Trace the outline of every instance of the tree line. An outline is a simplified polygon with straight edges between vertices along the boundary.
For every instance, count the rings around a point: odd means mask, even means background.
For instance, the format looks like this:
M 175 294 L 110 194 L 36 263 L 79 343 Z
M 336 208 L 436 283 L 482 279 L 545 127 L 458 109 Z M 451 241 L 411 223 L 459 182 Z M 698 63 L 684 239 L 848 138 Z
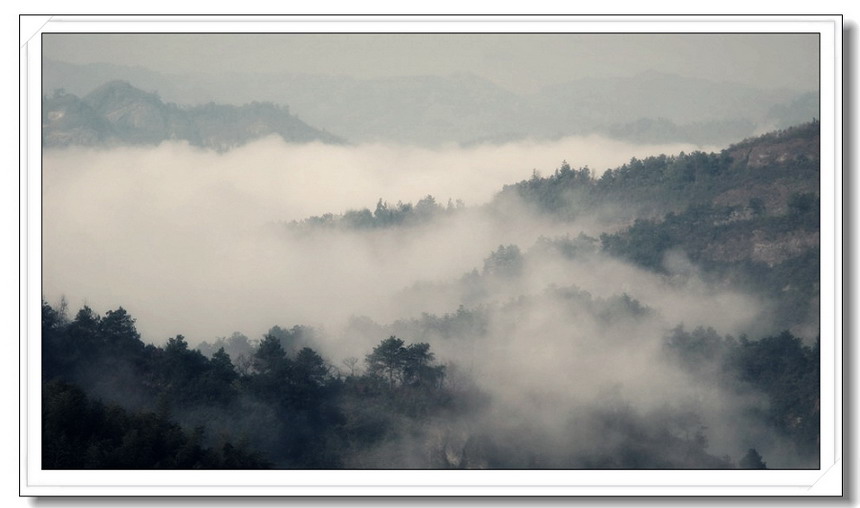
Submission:
M 208 358 L 179 335 L 158 346 L 141 342 L 134 320 L 122 307 L 99 315 L 85 306 L 71 319 L 43 301 L 42 467 L 46 469 L 212 469 L 453 468 L 764 468 L 767 462 L 752 445 L 742 458 L 717 457 L 709 453 L 705 429 L 698 415 L 669 405 L 656 412 L 642 413 L 623 401 L 602 401 L 601 406 L 571 415 L 571 438 L 594 427 L 613 439 L 598 440 L 575 452 L 541 437 L 539 431 L 497 422 L 486 428 L 463 422 L 478 421 L 493 401 L 459 372 L 437 362 L 428 342 L 410 343 L 394 335 L 382 340 L 360 359 L 344 359 L 345 371 L 335 367 L 310 347 L 295 348 L 269 333 L 253 345 L 253 353 L 244 369 L 239 369 L 221 346 Z M 719 335 L 711 329 L 686 330 L 679 326 L 665 337 L 666 354 L 692 373 L 741 397 L 758 393 L 768 400 L 754 417 L 776 437 L 792 443 L 798 456 L 814 462 L 818 452 L 819 420 L 819 352 L 788 332 L 756 340 Z M 624 295 L 614 299 L 593 301 L 597 313 L 621 306 L 625 315 L 648 316 L 649 308 Z M 453 430 L 464 425 L 472 430 L 452 449 Z M 587 293 L 558 289 L 565 298 L 592 300 Z M 421 323 L 446 325 L 428 315 Z M 473 315 L 462 308 L 451 319 Z
M 162 346 L 142 343 L 133 318 L 121 307 L 101 316 L 85 306 L 72 319 L 43 301 L 42 316 L 43 467 L 47 469 L 112 468 L 344 468 L 346 456 L 401 434 L 403 421 L 418 420 L 448 408 L 453 397 L 445 382 L 446 367 L 437 363 L 428 343 L 411 343 L 393 336 L 381 341 L 364 359 L 365 369 L 354 367 L 350 373 L 342 373 L 308 346 L 289 355 L 281 337 L 268 333 L 254 348 L 245 369 L 239 369 L 221 346 L 209 358 L 190 346 L 181 334 L 171 338 Z M 357 404 L 374 411 L 346 411 Z

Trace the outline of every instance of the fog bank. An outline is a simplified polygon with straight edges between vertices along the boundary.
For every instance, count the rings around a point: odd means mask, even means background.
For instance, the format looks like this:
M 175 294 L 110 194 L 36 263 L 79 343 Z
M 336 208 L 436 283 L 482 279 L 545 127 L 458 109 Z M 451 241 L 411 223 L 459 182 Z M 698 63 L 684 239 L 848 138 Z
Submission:
M 220 155 L 174 143 L 156 147 L 95 150 L 77 148 L 46 151 L 43 163 L 43 293 L 50 303 L 65 295 L 72 310 L 85 303 L 100 313 L 123 305 L 135 319 L 145 341 L 159 344 L 180 333 L 193 345 L 239 331 L 256 341 L 273 325 L 315 327 L 314 347 L 335 367 L 348 357 L 360 359 L 391 333 L 410 343 L 428 342 L 440 363 L 449 365 L 450 383 L 473 383 L 492 403 L 482 410 L 423 428 L 419 438 L 457 441 L 457 436 L 485 435 L 502 442 L 526 429 L 533 440 L 527 444 L 552 464 L 569 464 L 569 458 L 607 455 L 593 446 L 628 447 L 639 431 L 652 435 L 656 452 L 661 442 L 691 443 L 707 428 L 708 453 L 735 459 L 754 445 L 775 463 L 792 465 L 796 458 L 750 414 L 765 403 L 755 392 L 741 397 L 718 384 L 716 373 L 689 373 L 666 350 L 665 335 L 677 325 L 713 327 L 723 334 L 756 334 L 768 328 L 760 319 L 769 302 L 704 282 L 690 261 L 674 251 L 665 262 L 669 275 L 649 272 L 605 255 L 599 248 L 598 234 L 616 225 L 587 218 L 559 222 L 534 213 L 513 198 L 496 207 L 483 207 L 504 184 L 531 177 L 533 170 L 550 173 L 563 161 L 601 171 L 636 157 L 681 151 L 690 147 L 636 146 L 595 138 L 571 138 L 552 143 L 527 143 L 432 150 L 386 145 L 353 146 L 291 145 L 269 138 Z M 452 197 L 471 205 L 410 226 L 363 229 L 287 227 L 287 222 L 325 213 L 375 207 L 377 200 L 414 202 L 430 193 L 441 203 Z M 373 452 L 380 464 L 388 464 L 412 444 L 399 442 Z M 606 423 L 616 421 L 639 427 L 622 432 L 617 443 L 602 434 Z M 676 467 L 701 463 L 702 457 L 670 457 Z M 425 324 L 448 320 L 456 333 L 442 333 L 445 327 Z M 514 446 L 511 463 L 521 461 Z
M 151 147 L 99 150 L 79 148 L 46 151 L 43 160 L 43 292 L 50 301 L 66 294 L 72 309 L 85 302 L 99 312 L 122 305 L 139 318 L 144 339 L 158 343 L 180 332 L 193 341 L 227 335 L 237 328 L 254 337 L 275 323 L 328 322 L 333 314 L 376 314 L 379 318 L 395 317 L 392 310 L 373 312 L 385 298 L 418 280 L 448 279 L 478 266 L 487 253 L 501 243 L 532 243 L 540 232 L 554 233 L 549 224 L 536 228 L 526 219 L 518 228 L 510 224 L 494 225 L 479 217 L 400 235 L 335 235 L 291 240 L 267 226 L 320 214 L 374 206 L 377 200 L 413 202 L 431 193 L 443 205 L 448 199 L 460 199 L 470 206 L 487 202 L 505 184 L 531 177 L 532 171 L 551 173 L 565 159 L 574 167 L 587 166 L 599 173 L 636 157 L 693 149 L 687 146 L 630 145 L 597 137 L 569 138 L 549 143 L 519 143 L 433 150 L 382 144 L 334 147 L 320 144 L 290 145 L 270 137 L 220 155 L 173 142 Z

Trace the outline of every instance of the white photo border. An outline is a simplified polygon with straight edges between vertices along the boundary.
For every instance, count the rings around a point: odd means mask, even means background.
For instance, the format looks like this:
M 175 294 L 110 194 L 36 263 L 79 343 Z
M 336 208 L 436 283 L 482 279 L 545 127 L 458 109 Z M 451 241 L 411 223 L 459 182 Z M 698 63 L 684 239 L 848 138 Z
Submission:
M 20 112 L 21 239 L 20 436 L 20 495 L 30 496 L 418 496 L 842 496 L 842 422 L 842 16 L 563 16 L 545 15 L 465 16 L 357 15 L 247 16 L 20 16 Z M 815 470 L 611 470 L 507 470 L 473 471 L 413 470 L 140 471 L 48 471 L 40 468 L 41 244 L 41 33 L 249 33 L 359 33 L 364 32 L 393 33 L 518 33 L 818 33 L 820 38 L 821 224 L 821 426 L 820 468 Z

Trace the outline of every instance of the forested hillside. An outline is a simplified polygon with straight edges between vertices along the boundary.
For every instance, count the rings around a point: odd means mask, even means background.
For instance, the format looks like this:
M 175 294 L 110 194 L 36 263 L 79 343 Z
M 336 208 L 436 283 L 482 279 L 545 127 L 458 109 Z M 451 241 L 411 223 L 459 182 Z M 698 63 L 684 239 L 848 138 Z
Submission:
M 603 252 L 668 276 L 681 267 L 671 261 L 681 255 L 704 273 L 709 281 L 734 286 L 775 300 L 772 319 L 785 328 L 794 328 L 797 333 L 814 335 L 817 328 L 819 260 L 819 126 L 817 121 L 737 143 L 720 152 L 665 155 L 632 160 L 619 168 L 607 170 L 598 177 L 587 167 L 575 169 L 565 162 L 551 175 L 543 177 L 536 173 L 528 180 L 506 186 L 486 208 L 502 222 L 514 200 L 536 213 L 564 223 L 588 217 L 602 220 L 610 231 L 596 237 Z M 416 226 L 464 210 L 464 203 L 441 205 L 430 195 L 414 204 L 378 202 L 374 210 L 363 209 L 309 218 L 289 225 L 293 228 L 337 227 L 357 230 Z
M 100 314 L 85 306 L 73 316 L 63 303 L 42 303 L 43 468 L 344 468 L 657 469 L 816 468 L 819 463 L 819 269 L 820 257 L 819 124 L 815 122 L 739 142 L 718 153 L 665 154 L 633 161 L 600 174 L 564 163 L 553 173 L 504 186 L 488 204 L 470 207 L 453 199 L 442 205 L 429 195 L 413 203 L 378 201 L 374 209 L 341 210 L 275 226 L 275 240 L 323 259 L 323 270 L 315 272 L 306 257 L 298 267 L 308 272 L 306 286 L 286 285 L 260 298 L 313 299 L 313 286 L 346 277 L 330 259 L 382 258 L 392 250 L 404 268 L 385 261 L 359 288 L 359 304 L 332 290 L 317 306 L 337 311 L 352 304 L 347 325 L 297 321 L 301 313 L 284 304 L 282 320 L 258 338 L 236 333 L 191 344 L 181 334 L 148 343 L 137 332 L 135 319 L 121 307 Z M 465 268 L 430 280 L 408 275 L 419 264 L 452 264 Z M 497 244 L 478 259 L 458 257 L 484 234 Z M 61 96 L 96 125 L 105 117 L 99 108 Z M 415 243 L 420 259 L 405 259 L 396 248 Z M 381 294 L 385 277 L 398 283 L 396 294 Z
M 570 430 L 601 431 L 595 442 L 553 447 L 551 439 L 523 422 L 499 422 L 473 426 L 490 405 L 489 397 L 471 383 L 465 373 L 437 363 L 428 343 L 410 343 L 394 336 L 380 341 L 363 359 L 347 358 L 337 367 L 308 347 L 288 355 L 284 342 L 271 334 L 250 344 L 250 355 L 232 359 L 221 346 L 210 358 L 189 347 L 181 335 L 170 339 L 165 347 L 146 346 L 136 335 L 133 318 L 120 308 L 99 317 L 86 307 L 70 319 L 43 303 L 43 380 L 42 395 L 43 469 L 106 469 L 413 468 L 711 468 L 764 467 L 764 463 L 750 465 L 748 456 L 714 456 L 708 451 L 707 426 L 693 410 L 668 407 L 645 413 L 612 396 L 588 408 L 581 416 L 570 415 Z M 687 331 L 679 327 L 665 338 L 664 354 L 676 363 L 740 396 L 764 396 L 767 402 L 755 416 L 775 437 L 789 438 L 801 457 L 817 457 L 818 415 L 818 348 L 810 349 L 789 333 L 755 340 L 720 337 L 712 329 Z M 575 290 L 564 297 L 586 305 L 601 318 L 635 319 L 648 310 L 628 298 L 603 303 Z M 405 324 L 405 328 L 436 334 L 451 327 L 445 322 L 463 318 L 426 316 L 421 323 Z
M 514 194 L 543 213 L 565 220 L 596 213 L 608 219 L 630 224 L 615 232 L 601 234 L 600 239 L 603 251 L 654 271 L 671 275 L 679 266 L 672 266 L 672 254 L 682 254 L 712 281 L 735 286 L 758 293 L 776 302 L 772 310 L 774 322 L 808 335 L 818 327 L 819 231 L 819 124 L 814 122 L 737 143 L 717 154 L 696 153 L 638 159 L 595 178 L 587 168 L 573 170 L 566 164 L 547 178 L 536 177 L 505 188 L 497 200 L 503 207 L 505 195 Z
M 499 198 L 513 193 L 534 205 L 537 210 L 571 219 L 577 215 L 603 213 L 630 218 L 658 217 L 670 212 L 680 212 L 692 206 L 714 205 L 730 210 L 737 216 L 753 214 L 768 216 L 783 215 L 788 211 L 791 198 L 799 194 L 817 194 L 819 178 L 819 123 L 813 122 L 743 141 L 716 153 L 695 152 L 690 154 L 664 155 L 631 160 L 628 164 L 596 175 L 588 168 L 573 169 L 566 162 L 553 174 L 546 177 L 536 174 L 529 180 L 505 187 Z

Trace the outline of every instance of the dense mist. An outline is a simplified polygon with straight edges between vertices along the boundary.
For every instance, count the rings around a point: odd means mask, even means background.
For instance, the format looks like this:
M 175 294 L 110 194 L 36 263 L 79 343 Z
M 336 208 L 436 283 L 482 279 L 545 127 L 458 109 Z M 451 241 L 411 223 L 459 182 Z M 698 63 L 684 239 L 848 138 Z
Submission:
M 686 146 L 631 145 L 595 137 L 435 150 L 384 144 L 350 146 L 294 145 L 270 137 L 220 154 L 174 142 L 143 148 L 92 149 L 79 147 L 46 150 L 43 160 L 43 295 L 48 302 L 75 309 L 85 304 L 100 313 L 120 305 L 134 316 L 142 341 L 182 352 L 181 334 L 215 360 L 215 347 L 224 347 L 243 376 L 262 376 L 263 335 L 288 337 L 287 342 L 319 351 L 327 374 L 352 381 L 357 398 L 368 389 L 356 375 L 371 371 L 370 353 L 386 336 L 428 346 L 443 370 L 446 393 L 461 405 L 424 418 L 391 416 L 397 437 L 370 440 L 362 449 L 341 449 L 336 459 L 313 459 L 340 467 L 718 468 L 745 467 L 745 452 L 761 453 L 772 467 L 813 467 L 818 457 L 792 440 L 790 431 L 775 433 L 762 412 L 778 399 L 739 374 L 756 355 L 746 338 L 774 335 L 784 328 L 771 312 L 775 302 L 765 294 L 715 280 L 680 250 L 667 249 L 655 271 L 606 253 L 598 237 L 630 227 L 629 203 L 600 202 L 600 214 L 583 213 L 561 220 L 512 193 L 498 194 L 505 184 L 553 173 L 565 159 L 593 179 L 635 157 L 692 150 Z M 175 408 L 174 415 L 186 425 L 208 425 L 211 432 L 250 435 L 251 450 L 295 450 L 274 436 L 255 435 L 258 425 L 287 426 L 264 400 L 242 395 L 235 416 L 211 409 Z M 379 221 L 386 210 L 432 210 L 422 220 L 365 228 L 336 223 L 335 216 L 376 206 L 364 216 Z M 146 400 L 128 381 L 96 381 L 82 376 L 104 400 Z M 275 467 L 301 467 L 295 451 L 283 451 Z M 317 432 L 312 423 L 292 423 L 303 432 Z M 355 401 L 347 397 L 340 407 L 346 413 Z
M 43 167 L 43 218 L 44 294 L 51 301 L 65 295 L 73 307 L 85 302 L 95 309 L 106 309 L 120 302 L 140 318 L 140 329 L 145 339 L 157 343 L 179 332 L 194 342 L 228 334 L 237 329 L 256 337 L 273 324 L 329 324 L 354 314 L 366 314 L 385 321 L 424 311 L 455 309 L 458 301 L 419 302 L 415 309 L 396 309 L 388 299 L 418 281 L 447 281 L 477 267 L 500 244 L 514 243 L 528 249 L 540 235 L 600 233 L 598 225 L 585 223 L 561 225 L 510 210 L 505 221 L 493 220 L 477 206 L 487 203 L 503 184 L 532 176 L 533 171 L 550 173 L 565 159 L 596 172 L 651 153 L 680 151 L 691 147 L 631 145 L 593 137 L 564 139 L 554 143 L 527 143 L 432 150 L 378 144 L 357 146 L 291 145 L 271 137 L 222 154 L 167 142 L 156 147 L 103 150 L 76 148 L 45 151 Z M 326 213 L 373 207 L 378 200 L 414 202 L 429 194 L 443 205 L 448 199 L 464 201 L 468 209 L 443 221 L 411 229 L 364 234 L 346 231 L 297 236 L 277 224 Z
M 41 269 L 40 400 L 27 403 L 41 412 L 38 453 L 27 458 L 43 470 L 332 469 L 658 470 L 815 469 L 823 466 L 821 448 L 821 225 L 822 169 L 820 72 L 823 32 L 783 33 L 524 33 L 412 33 L 87 33 L 52 29 L 75 19 L 48 20 L 41 29 Z

